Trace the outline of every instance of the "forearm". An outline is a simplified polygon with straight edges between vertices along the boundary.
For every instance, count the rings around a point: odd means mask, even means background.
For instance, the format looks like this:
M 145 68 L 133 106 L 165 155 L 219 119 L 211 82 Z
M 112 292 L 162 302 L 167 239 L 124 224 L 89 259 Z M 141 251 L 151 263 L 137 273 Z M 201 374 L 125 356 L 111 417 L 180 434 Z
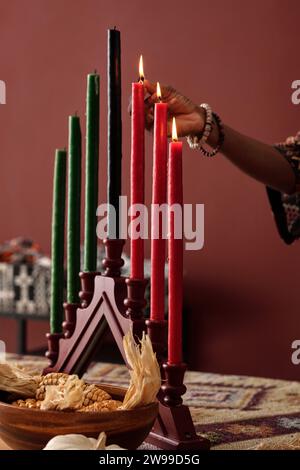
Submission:
M 222 149 L 222 153 L 233 163 L 250 176 L 267 185 L 286 193 L 293 193 L 295 190 L 295 175 L 293 170 L 287 160 L 273 147 L 241 134 L 228 126 L 224 126 L 225 139 Z M 213 148 L 216 144 L 218 139 L 218 133 L 216 125 L 208 141 Z

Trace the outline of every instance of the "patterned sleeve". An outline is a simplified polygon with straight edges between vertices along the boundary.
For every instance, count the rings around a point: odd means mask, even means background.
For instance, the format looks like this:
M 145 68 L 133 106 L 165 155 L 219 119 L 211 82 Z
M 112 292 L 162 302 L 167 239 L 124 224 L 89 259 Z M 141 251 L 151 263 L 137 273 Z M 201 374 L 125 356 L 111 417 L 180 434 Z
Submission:
M 287 244 L 291 244 L 292 242 L 300 237 L 300 132 L 298 132 L 296 136 L 287 138 L 286 143 L 276 144 L 275 147 L 288 161 L 294 170 L 296 177 L 296 192 L 291 195 L 285 194 L 268 187 L 267 188 L 267 192 L 278 231 L 281 237 Z

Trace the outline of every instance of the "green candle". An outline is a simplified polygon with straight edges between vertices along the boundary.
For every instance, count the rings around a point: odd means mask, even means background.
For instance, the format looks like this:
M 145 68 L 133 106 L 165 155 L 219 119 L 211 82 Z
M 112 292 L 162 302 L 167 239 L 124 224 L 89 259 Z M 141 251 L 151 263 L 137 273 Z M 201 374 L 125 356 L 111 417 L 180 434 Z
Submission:
M 68 220 L 67 243 L 67 301 L 70 303 L 77 303 L 79 300 L 80 281 L 79 277 L 80 267 L 80 219 L 81 185 L 81 136 L 80 121 L 78 116 L 69 116 L 69 157 L 68 180 Z
M 64 272 L 64 240 L 65 218 L 66 175 L 66 162 L 67 154 L 65 150 L 56 150 L 54 171 L 53 194 L 52 221 L 52 231 L 51 256 L 52 260 L 51 265 L 51 294 L 50 317 L 50 323 L 51 333 L 59 333 L 62 331 L 63 311 Z
M 95 74 L 89 74 L 87 80 L 86 124 L 86 168 L 85 191 L 85 228 L 84 251 L 84 271 L 90 272 L 96 271 L 97 261 L 97 246 L 96 225 L 97 223 L 96 212 L 98 201 L 98 177 L 99 155 L 99 84 L 99 75 Z

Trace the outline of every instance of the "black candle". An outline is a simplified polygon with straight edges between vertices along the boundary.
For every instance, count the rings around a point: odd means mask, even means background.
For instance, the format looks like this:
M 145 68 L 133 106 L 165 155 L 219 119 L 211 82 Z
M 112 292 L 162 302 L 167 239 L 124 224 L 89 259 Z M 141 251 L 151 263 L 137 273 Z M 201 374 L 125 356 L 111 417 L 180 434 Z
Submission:
M 122 149 L 122 129 L 121 106 L 121 54 L 120 31 L 113 29 L 108 31 L 108 184 L 107 190 L 108 203 L 114 207 L 116 212 L 116 220 L 114 224 L 112 219 L 113 215 L 112 211 L 108 210 L 108 234 L 109 238 L 119 238 L 119 197 L 121 194 L 121 171 Z

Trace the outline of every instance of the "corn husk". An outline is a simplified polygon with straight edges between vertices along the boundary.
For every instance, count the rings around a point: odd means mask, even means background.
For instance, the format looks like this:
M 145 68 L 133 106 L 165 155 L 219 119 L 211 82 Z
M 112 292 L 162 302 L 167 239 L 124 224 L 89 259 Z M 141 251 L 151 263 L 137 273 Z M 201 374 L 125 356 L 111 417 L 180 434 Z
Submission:
M 62 383 L 58 385 L 50 385 L 46 387 L 45 399 L 41 403 L 40 410 L 75 410 L 81 408 L 83 403 L 84 397 L 83 393 L 84 389 L 84 382 L 75 375 L 70 375 L 67 380 Z
M 0 363 L 0 390 L 8 392 L 13 393 L 19 396 L 23 396 L 27 398 L 34 398 L 42 376 L 33 376 L 13 365 L 5 362 Z
M 155 354 L 153 350 L 151 341 L 148 335 L 144 334 L 139 344 L 136 343 L 131 330 L 123 337 L 123 343 L 127 361 L 131 369 L 130 374 L 131 379 L 129 387 L 126 394 L 122 405 L 118 409 L 131 409 L 149 404 L 156 401 L 156 397 L 161 385 L 161 380 L 160 369 Z

